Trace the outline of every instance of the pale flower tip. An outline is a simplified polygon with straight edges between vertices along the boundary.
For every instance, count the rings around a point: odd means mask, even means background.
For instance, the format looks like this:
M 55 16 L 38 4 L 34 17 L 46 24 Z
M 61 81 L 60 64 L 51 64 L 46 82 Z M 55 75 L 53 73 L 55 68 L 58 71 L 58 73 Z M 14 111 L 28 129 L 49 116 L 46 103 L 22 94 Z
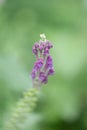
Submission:
M 46 39 L 46 38 L 45 34 L 40 34 L 40 38 L 42 39 Z

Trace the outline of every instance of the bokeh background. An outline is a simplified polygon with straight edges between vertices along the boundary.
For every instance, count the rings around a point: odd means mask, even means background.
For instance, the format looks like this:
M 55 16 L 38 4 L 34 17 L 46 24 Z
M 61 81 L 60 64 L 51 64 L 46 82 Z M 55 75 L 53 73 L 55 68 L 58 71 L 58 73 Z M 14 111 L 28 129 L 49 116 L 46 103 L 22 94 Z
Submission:
M 49 78 L 49 81 L 47 85 L 44 85 L 41 91 L 41 97 L 38 102 L 37 107 L 30 117 L 28 124 L 24 124 L 26 130 L 83 130 L 87 130 L 87 0 L 0 0 L 0 129 L 4 130 L 4 125 L 6 120 L 9 120 L 9 115 L 11 110 L 14 105 L 15 108 L 15 103 L 22 97 L 22 93 L 28 88 L 32 86 L 30 74 L 35 60 L 34 54 L 33 56 L 32 51 L 32 45 L 40 39 L 39 34 L 45 33 L 48 39 L 53 42 L 54 47 L 51 51 L 53 58 L 55 71 L 55 75 Z

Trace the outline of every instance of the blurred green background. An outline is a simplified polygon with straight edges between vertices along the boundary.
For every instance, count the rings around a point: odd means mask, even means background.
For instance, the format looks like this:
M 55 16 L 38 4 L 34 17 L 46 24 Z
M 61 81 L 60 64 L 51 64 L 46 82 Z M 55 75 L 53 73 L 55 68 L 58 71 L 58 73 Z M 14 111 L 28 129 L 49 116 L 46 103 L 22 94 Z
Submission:
M 53 42 L 54 47 L 51 52 L 53 58 L 55 71 L 55 75 L 49 78 L 48 84 L 43 87 L 41 91 L 41 96 L 38 103 L 37 107 L 34 112 L 30 117 L 29 121 L 25 125 L 25 130 L 83 130 L 87 130 L 87 0 L 28 0 L 0 0 L 0 129 L 4 130 L 4 125 L 7 119 L 9 121 L 9 114 L 12 108 L 15 107 L 15 103 L 22 97 L 22 93 L 28 88 L 32 86 L 30 74 L 35 60 L 34 54 L 33 56 L 32 51 L 32 46 L 35 42 L 39 40 L 39 34 L 45 33 L 48 39 Z

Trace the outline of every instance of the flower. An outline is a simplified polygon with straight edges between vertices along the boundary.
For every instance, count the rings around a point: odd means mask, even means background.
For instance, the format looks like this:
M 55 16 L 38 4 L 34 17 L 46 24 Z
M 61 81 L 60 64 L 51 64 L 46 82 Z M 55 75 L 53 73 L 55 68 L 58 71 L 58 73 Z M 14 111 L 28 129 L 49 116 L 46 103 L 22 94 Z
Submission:
M 51 68 L 53 66 L 52 57 L 49 55 L 47 58 L 47 59 L 46 63 L 47 67 Z
M 40 72 L 39 77 L 39 78 L 41 82 L 42 83 L 46 84 L 47 82 L 47 74 L 46 76 L 44 72 Z
M 54 68 L 50 68 L 48 72 L 48 75 L 53 75 L 54 73 Z
M 43 65 L 43 59 L 41 58 L 40 57 L 37 62 L 35 62 L 34 68 L 37 72 Z
M 39 80 L 37 81 L 41 84 L 46 84 L 48 80 L 48 78 L 49 76 L 54 74 L 53 62 L 52 58 L 50 54 L 50 50 L 53 46 L 51 42 L 48 40 L 47 40 L 45 35 L 43 34 L 40 35 L 41 39 L 40 41 L 35 43 L 32 49 L 33 54 L 35 54 L 36 58 L 36 63 L 35 61 L 34 67 L 32 71 L 31 75 L 33 82 L 37 79 Z

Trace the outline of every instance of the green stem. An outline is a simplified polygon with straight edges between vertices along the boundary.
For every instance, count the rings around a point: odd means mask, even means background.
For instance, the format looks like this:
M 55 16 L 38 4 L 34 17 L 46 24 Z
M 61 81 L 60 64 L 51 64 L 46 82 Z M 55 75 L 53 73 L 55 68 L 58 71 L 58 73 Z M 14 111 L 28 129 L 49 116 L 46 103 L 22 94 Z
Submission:
M 20 125 L 18 124 L 23 124 L 23 121 L 24 123 L 26 119 L 28 114 L 32 112 L 34 109 L 38 100 L 38 98 L 39 90 L 37 88 L 33 88 L 29 90 L 24 93 L 24 97 L 21 99 L 19 101 L 16 106 L 15 110 L 13 112 L 9 121 L 6 125 L 6 130 L 15 130 L 20 129 Z

